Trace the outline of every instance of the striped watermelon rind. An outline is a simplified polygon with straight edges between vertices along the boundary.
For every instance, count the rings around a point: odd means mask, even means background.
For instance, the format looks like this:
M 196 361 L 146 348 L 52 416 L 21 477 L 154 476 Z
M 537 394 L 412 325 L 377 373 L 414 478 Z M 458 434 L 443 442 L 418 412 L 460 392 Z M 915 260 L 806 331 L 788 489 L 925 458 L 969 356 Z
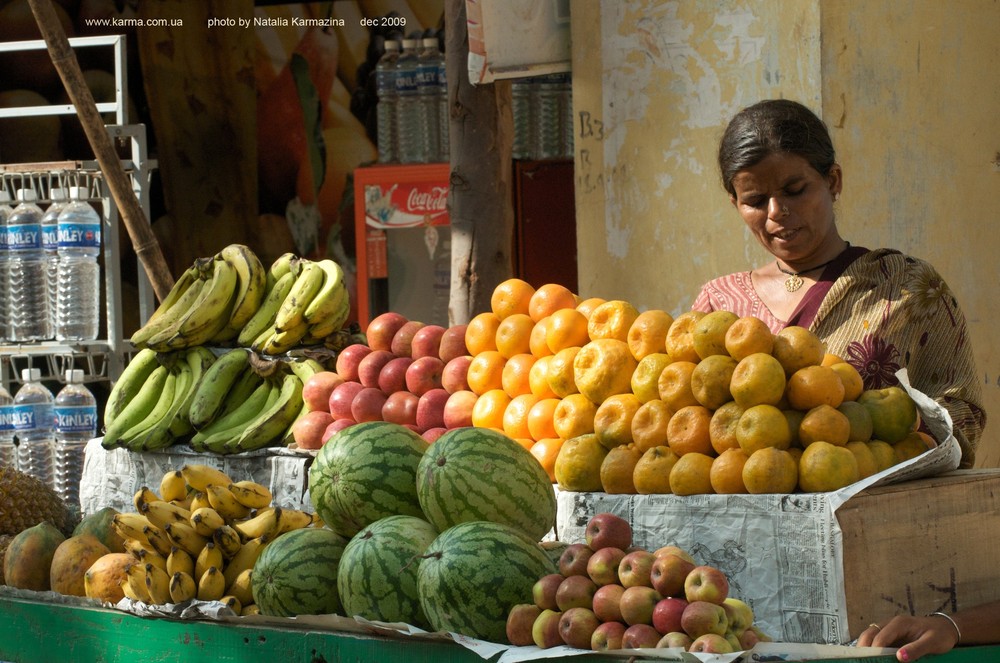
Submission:
M 502 523 L 520 530 L 537 542 L 555 525 L 556 499 L 551 480 L 539 463 L 525 448 L 503 433 L 487 428 L 468 427 L 449 430 L 429 446 L 418 467 L 416 484 L 420 507 L 428 521 L 441 532 L 462 522 L 483 520 Z
M 429 624 L 421 607 L 417 587 L 417 575 L 422 555 L 438 535 L 438 531 L 427 521 L 413 516 L 397 515 L 381 519 L 364 528 L 350 540 L 341 559 L 338 574 L 338 591 L 345 615 L 386 622 L 401 622 L 427 629 Z
M 539 545 L 514 528 L 494 522 L 472 521 L 459 524 L 441 533 L 426 550 L 418 572 L 418 587 L 421 605 L 433 630 L 451 632 L 494 642 L 506 642 L 506 620 L 513 605 L 532 602 L 532 587 L 539 578 L 557 572 L 557 567 Z
M 253 567 L 252 590 L 254 600 L 263 615 L 286 617 L 308 614 L 336 614 L 342 610 L 337 590 L 337 576 L 339 563 L 348 540 L 329 529 L 311 527 L 292 531 L 279 536 L 265 546 Z
M 328 527 L 349 538 L 371 523 L 391 515 L 423 516 L 416 493 L 415 477 L 418 465 L 427 448 L 427 442 L 408 427 L 388 422 L 377 421 L 352 425 L 334 434 L 320 450 L 309 469 L 309 488 L 311 502 Z

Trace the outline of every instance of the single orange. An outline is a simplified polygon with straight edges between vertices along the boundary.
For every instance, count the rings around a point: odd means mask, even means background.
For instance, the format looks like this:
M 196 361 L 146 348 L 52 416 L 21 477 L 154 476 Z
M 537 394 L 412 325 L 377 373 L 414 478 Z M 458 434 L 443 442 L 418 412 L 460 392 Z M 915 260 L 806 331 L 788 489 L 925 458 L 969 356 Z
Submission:
M 886 442 L 879 440 L 870 440 L 867 444 L 876 461 L 877 467 L 879 472 L 886 470 L 899 462 L 899 459 L 892 445 Z
M 639 314 L 638 310 L 629 302 L 622 300 L 610 300 L 596 307 L 588 318 L 588 332 L 590 340 L 607 339 L 613 339 L 627 343 L 629 330 Z
M 562 349 L 550 358 L 547 365 L 546 378 L 548 386 L 555 396 L 562 398 L 579 392 L 575 381 L 574 364 L 575 359 L 580 350 L 579 346 Z
M 767 324 L 758 318 L 751 316 L 746 316 L 738 319 L 727 330 L 724 342 L 727 351 L 730 356 L 739 361 L 751 354 L 758 353 L 771 354 L 773 348 L 774 336 Z
M 476 315 L 469 322 L 466 329 L 465 339 L 467 348 L 470 355 L 475 356 L 482 352 L 489 350 L 496 350 L 496 332 L 501 321 L 494 312 L 488 311 Z
M 777 405 L 781 400 L 786 390 L 786 379 L 785 372 L 779 361 L 770 354 L 760 353 L 752 353 L 739 361 L 734 370 L 730 382 L 730 390 L 734 400 L 744 408 L 762 404 Z
M 633 483 L 637 493 L 642 494 L 671 494 L 671 490 L 669 480 L 669 476 L 672 469 L 679 457 L 666 446 L 655 446 L 644 451 L 633 470 Z
M 673 413 L 665 403 L 658 399 L 653 399 L 642 404 L 633 416 L 631 423 L 633 441 L 640 450 L 646 451 L 654 447 L 668 445 L 667 438 L 667 426 Z
M 820 365 L 825 355 L 825 344 L 812 332 L 805 328 L 798 326 L 788 326 L 779 331 L 775 337 L 772 353 L 783 366 L 787 375 L 791 375 L 798 370 L 807 366 Z
M 849 441 L 858 441 L 867 442 L 872 438 L 873 430 L 873 425 L 870 412 L 862 405 L 852 400 L 845 400 L 837 409 L 847 418 L 850 424 L 850 428 Z
M 926 438 L 918 432 L 911 432 L 901 440 L 892 444 L 899 462 L 902 462 L 917 457 L 930 449 Z
M 555 466 L 560 449 L 564 442 L 562 438 L 544 438 L 539 440 L 531 447 L 530 451 L 531 455 L 535 457 L 545 471 L 552 483 L 556 483 Z
M 758 450 L 751 454 L 743 468 L 743 482 L 750 494 L 785 494 L 794 492 L 798 484 L 798 460 L 790 451 L 778 449 L 773 447 L 767 447 Z
M 537 359 L 532 354 L 525 353 L 514 355 L 506 360 L 501 373 L 501 388 L 513 398 L 518 395 L 531 393 L 530 380 L 530 371 Z
M 715 491 L 712 487 L 710 475 L 714 457 L 700 453 L 689 453 L 679 457 L 670 470 L 669 483 L 673 494 L 682 496 L 700 494 L 711 494 Z
M 761 404 L 746 409 L 740 417 L 736 430 L 736 436 L 741 448 L 750 455 L 759 449 L 767 447 L 774 447 L 780 449 L 787 449 L 790 444 L 791 434 L 789 430 L 787 420 L 783 412 L 773 405 Z
M 639 360 L 653 353 L 664 353 L 666 336 L 673 319 L 666 311 L 652 309 L 640 313 L 633 322 L 627 333 L 627 342 L 634 357 Z
M 567 439 L 595 432 L 594 420 L 598 407 L 581 394 L 577 393 L 562 398 L 553 413 L 553 425 L 558 436 Z
M 636 494 L 637 490 L 634 483 L 634 471 L 643 453 L 632 445 L 621 445 L 609 450 L 602 463 L 600 471 L 601 482 L 605 492 L 609 494 Z
M 567 347 L 581 347 L 590 340 L 588 333 L 588 320 L 582 313 L 575 309 L 566 308 L 554 312 L 547 318 L 546 343 L 550 351 L 554 354 Z
M 662 352 L 655 352 L 646 355 L 640 359 L 631 379 L 632 392 L 643 402 L 659 398 L 659 379 L 664 368 L 671 362 L 669 356 Z
M 695 351 L 702 360 L 713 355 L 729 355 L 724 342 L 729 328 L 738 320 L 738 316 L 729 311 L 717 310 L 705 315 L 696 322 L 691 332 L 691 338 Z
M 511 399 L 502 389 L 493 389 L 479 395 L 472 412 L 472 424 L 476 427 L 496 429 L 502 431 L 504 414 Z
M 717 409 L 734 398 L 730 390 L 730 382 L 737 364 L 736 360 L 726 355 L 714 354 L 706 357 L 698 363 L 691 376 L 691 391 L 700 404 L 711 410 Z
M 693 393 L 691 385 L 691 377 L 697 365 L 695 362 L 675 360 L 664 367 L 658 379 L 658 388 L 659 398 L 669 405 L 672 410 L 676 411 L 684 407 L 700 404 Z
M 843 358 L 836 354 L 826 352 L 821 362 L 821 365 L 826 366 L 832 366 L 837 363 L 844 363 L 845 361 Z
M 516 442 L 526 450 L 530 452 L 531 448 L 537 442 L 529 437 L 518 437 L 512 439 Z
M 480 396 L 490 390 L 503 388 L 502 374 L 507 360 L 497 350 L 487 350 L 479 353 L 474 356 L 467 369 L 467 380 L 470 390 Z
M 597 440 L 596 435 L 591 433 L 567 438 L 560 448 L 554 467 L 554 475 L 560 488 L 567 491 L 584 492 L 599 492 L 603 490 L 601 479 L 601 466 L 609 451 Z
M 500 321 L 495 334 L 495 344 L 497 349 L 503 356 L 508 358 L 517 354 L 530 353 L 530 337 L 535 324 L 527 314 L 515 313 Z
M 598 406 L 594 420 L 594 429 L 600 442 L 609 449 L 618 446 L 629 444 L 633 443 L 632 428 L 632 423 L 636 413 L 642 404 L 633 393 L 611 395 Z
M 838 373 L 831 368 L 818 365 L 804 367 L 794 372 L 788 379 L 786 393 L 789 403 L 794 409 L 807 410 L 824 404 L 836 408 L 843 402 L 845 393 L 844 385 Z
M 528 315 L 536 322 L 563 308 L 577 308 L 577 299 L 574 293 L 563 285 L 555 283 L 547 283 L 536 289 L 529 301 Z
M 541 398 L 551 398 L 556 396 L 549 385 L 548 380 L 548 370 L 553 356 L 544 356 L 536 358 L 529 371 L 529 388 L 531 393 Z
M 589 342 L 581 348 L 574 358 L 574 380 L 578 390 L 598 405 L 611 395 L 631 392 L 631 378 L 638 364 L 629 350 L 626 342 L 613 339 L 598 339 Z
M 864 390 L 863 380 L 856 368 L 847 362 L 838 362 L 829 366 L 841 379 L 844 389 L 844 401 L 855 401 Z
M 711 456 L 715 454 L 709 433 L 712 414 L 710 410 L 700 405 L 683 407 L 672 415 L 667 426 L 667 434 L 668 446 L 681 457 L 689 453 L 700 453 Z
M 710 482 L 715 493 L 722 494 L 742 494 L 748 492 L 743 479 L 743 469 L 749 457 L 743 450 L 738 447 L 727 449 L 714 459 L 710 471 Z
M 799 462 L 799 488 L 804 492 L 826 492 L 838 490 L 858 481 L 860 477 L 857 461 L 850 449 L 820 441 L 809 445 L 803 452 Z
M 598 297 L 592 297 L 581 300 L 575 308 L 586 316 L 588 320 L 592 312 L 596 307 L 606 302 L 606 299 Z
M 538 440 L 551 437 L 558 437 L 553 424 L 554 412 L 561 399 L 553 398 L 538 400 L 530 409 L 528 413 L 527 423 L 530 435 L 533 439 Z
M 876 474 L 879 470 L 879 465 L 871 449 L 866 442 L 860 441 L 853 441 L 847 443 L 846 447 L 854 454 L 858 465 L 860 480 Z
M 685 361 L 696 363 L 701 359 L 695 349 L 692 338 L 693 329 L 698 320 L 705 316 L 704 312 L 691 310 L 681 314 L 675 318 L 668 330 L 665 342 L 665 350 L 674 362 Z
M 502 431 L 511 438 L 532 438 L 527 423 L 528 414 L 531 408 L 539 399 L 532 394 L 521 394 L 512 398 L 505 409 L 502 420 Z
M 497 285 L 491 296 L 491 310 L 501 320 L 515 313 L 527 314 L 529 310 L 529 303 L 535 292 L 535 288 L 524 280 L 517 278 L 510 278 Z
M 536 322 L 529 337 L 529 344 L 530 352 L 537 357 L 550 356 L 553 354 L 547 343 L 547 336 L 550 316 Z
M 736 429 L 740 418 L 745 409 L 734 401 L 730 401 L 714 411 L 710 423 L 709 431 L 711 444 L 716 453 L 720 454 L 728 449 L 740 447 L 736 434 Z
M 851 431 L 851 424 L 846 415 L 829 405 L 823 404 L 810 409 L 806 412 L 799 426 L 799 438 L 804 449 L 817 441 L 824 441 L 836 446 L 845 446 L 849 440 Z

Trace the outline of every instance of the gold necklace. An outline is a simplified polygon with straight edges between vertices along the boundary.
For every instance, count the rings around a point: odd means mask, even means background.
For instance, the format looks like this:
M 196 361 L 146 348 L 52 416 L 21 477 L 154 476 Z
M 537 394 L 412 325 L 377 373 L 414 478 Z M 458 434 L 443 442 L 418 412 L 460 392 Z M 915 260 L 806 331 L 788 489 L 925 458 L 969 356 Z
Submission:
M 834 258 L 819 265 L 809 268 L 801 270 L 796 272 L 783 269 L 776 259 L 776 266 L 779 271 L 787 276 L 784 282 L 785 289 L 790 293 L 795 292 L 803 286 L 804 282 L 800 275 L 826 267 L 837 259 L 840 254 Z

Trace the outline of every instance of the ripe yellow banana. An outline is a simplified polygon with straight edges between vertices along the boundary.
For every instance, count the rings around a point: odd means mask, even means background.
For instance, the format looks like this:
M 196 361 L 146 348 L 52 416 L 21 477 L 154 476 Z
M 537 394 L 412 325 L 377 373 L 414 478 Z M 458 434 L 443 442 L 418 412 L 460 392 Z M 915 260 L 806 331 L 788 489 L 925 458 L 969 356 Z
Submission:
M 166 525 L 164 530 L 168 538 L 171 542 L 184 550 L 196 558 L 199 555 L 209 539 L 198 534 L 190 524 L 186 522 L 175 522 Z
M 145 382 L 138 392 L 123 408 L 114 419 L 111 424 L 106 426 L 102 442 L 102 446 L 106 449 L 112 449 L 121 445 L 124 434 L 134 426 L 144 420 L 158 403 L 168 376 L 168 372 L 165 366 L 158 365 L 148 376 Z
M 208 495 L 209 501 L 214 509 L 227 521 L 234 521 L 245 518 L 249 515 L 249 509 L 238 502 L 232 492 L 227 488 L 226 485 L 211 485 L 207 487 L 206 491 Z
M 146 486 L 142 486 L 135 494 L 133 498 L 133 504 L 137 512 L 142 513 L 145 504 L 152 501 L 161 501 L 161 498 L 154 493 L 151 489 Z
M 104 426 L 109 427 L 126 406 L 140 391 L 152 372 L 160 365 L 155 351 L 147 348 L 138 351 L 127 364 L 111 389 L 104 411 Z
M 192 464 L 190 463 L 183 466 L 180 470 L 188 485 L 192 488 L 198 491 L 204 492 L 209 485 L 214 485 L 227 486 L 233 482 L 231 478 L 220 469 L 204 464 Z
M 123 546 L 125 551 L 133 556 L 136 560 L 141 561 L 148 554 L 158 554 L 156 550 L 151 546 L 148 543 L 134 539 L 123 539 Z
M 246 541 L 225 567 L 224 571 L 225 581 L 225 586 L 230 587 L 240 573 L 248 569 L 253 569 L 255 563 L 261 553 L 266 542 L 264 538 L 257 538 Z
M 240 572 L 226 589 L 226 593 L 235 597 L 240 601 L 242 605 L 248 605 L 254 602 L 252 592 L 252 576 L 253 572 L 252 568 L 247 568 Z
M 307 527 L 312 524 L 312 515 L 304 511 L 293 509 L 283 509 L 280 514 L 278 520 L 278 527 L 277 536 L 290 531 Z
M 191 511 L 161 500 L 161 501 L 145 503 L 142 512 L 153 525 L 162 529 L 168 524 L 179 521 L 184 522 L 189 522 L 191 517 Z
M 219 253 L 234 265 L 238 278 L 238 287 L 232 311 L 227 324 L 217 336 L 215 340 L 230 340 L 236 338 L 243 327 L 257 311 L 266 295 L 267 281 L 267 270 L 253 251 L 247 246 L 240 244 L 230 244 Z
M 224 573 L 214 566 L 207 569 L 200 577 L 197 584 L 197 600 L 212 601 L 221 599 L 225 594 L 225 582 Z
M 161 347 L 170 338 L 172 331 L 183 317 L 187 315 L 201 298 L 209 284 L 203 276 L 200 268 L 197 269 L 198 278 L 191 283 L 170 309 L 165 316 L 152 323 L 148 323 L 131 337 L 132 343 L 137 347 L 148 347 L 154 349 Z
M 145 564 L 145 583 L 150 597 L 151 603 L 159 605 L 164 605 L 171 602 L 169 587 L 170 583 L 170 578 L 164 569 L 152 564 Z
M 296 324 L 279 331 L 276 326 L 273 331 L 264 341 L 260 348 L 262 354 L 273 356 L 283 354 L 300 344 L 307 334 L 309 330 L 309 323 L 304 320 Z
M 233 494 L 236 500 L 246 507 L 253 509 L 260 509 L 269 506 L 273 497 L 271 491 L 266 487 L 258 483 L 247 480 L 243 480 L 229 485 L 228 488 Z
M 145 516 L 135 513 L 116 513 L 112 519 L 112 528 L 124 539 L 132 539 L 148 544 L 148 540 L 143 530 L 152 525 Z
M 280 507 L 266 510 L 249 519 L 235 523 L 233 526 L 245 539 L 252 539 L 266 536 L 272 538 L 277 533 L 279 524 L 279 518 L 282 511 Z
M 320 321 L 325 320 L 339 311 L 340 306 L 347 291 L 343 270 L 339 264 L 331 259 L 322 259 L 316 263 L 323 271 L 325 275 L 323 285 L 306 308 L 304 312 L 304 317 L 311 325 Z
M 151 525 L 144 528 L 143 531 L 149 546 L 165 559 L 169 554 L 173 544 L 169 538 L 165 535 L 164 531 L 155 526 Z
M 145 565 L 137 562 L 129 565 L 125 569 L 125 578 L 122 584 L 122 588 L 126 595 L 133 599 L 148 604 L 152 602 L 145 581 Z
M 238 277 L 234 265 L 228 260 L 220 256 L 212 258 L 212 276 L 187 314 L 180 318 L 176 325 L 169 328 L 167 333 L 174 332 L 163 343 L 154 343 L 157 337 L 149 341 L 149 346 L 160 351 L 176 350 L 205 344 L 227 324 L 233 306 Z
M 140 329 L 133 334 L 130 340 L 134 346 L 139 347 L 155 334 L 170 326 L 176 319 L 180 312 L 186 312 L 190 303 L 182 304 L 180 300 L 184 298 L 191 299 L 197 292 L 197 287 L 194 292 L 189 294 L 190 287 L 198 282 L 200 271 L 193 265 L 178 278 L 165 298 Z
M 169 591 L 171 602 L 176 603 L 180 603 L 195 598 L 197 594 L 197 587 L 193 578 L 189 573 L 182 571 L 178 571 L 170 575 Z
M 227 523 L 224 519 L 215 509 L 208 507 L 203 507 L 192 512 L 190 520 L 194 528 L 201 536 L 211 537 L 214 531 Z
M 191 495 L 190 510 L 193 512 L 201 508 L 211 508 L 211 505 L 205 492 L 194 490 Z
M 297 326 L 304 321 L 305 310 L 322 287 L 325 276 L 324 270 L 315 262 L 307 260 L 301 260 L 299 267 L 299 271 L 292 287 L 278 311 L 275 320 L 275 327 L 277 331 L 283 331 Z
M 268 286 L 271 287 L 273 283 L 285 275 L 291 273 L 293 264 L 300 259 L 294 253 L 286 252 L 277 258 L 268 268 Z
M 230 525 L 222 525 L 213 532 L 212 537 L 213 541 L 220 550 L 226 559 L 231 559 L 239 553 L 243 545 L 242 539 L 239 533 Z
M 176 572 L 183 572 L 193 576 L 194 572 L 194 558 L 186 551 L 178 546 L 173 546 L 170 553 L 167 558 L 167 562 L 166 569 L 169 575 L 173 576 Z
M 242 611 L 242 604 L 235 596 L 227 595 L 220 598 L 219 601 L 231 609 L 235 615 L 240 615 Z
M 226 352 L 216 359 L 204 373 L 196 388 L 188 408 L 188 420 L 196 430 L 201 430 L 210 424 L 220 413 L 230 390 L 247 369 L 249 365 L 249 354 L 244 348 L 237 348 Z
M 273 327 L 279 310 L 295 282 L 295 275 L 290 272 L 286 272 L 270 287 L 263 301 L 257 311 L 244 326 L 236 340 L 239 345 L 245 347 L 251 346 L 257 337 Z
M 207 569 L 211 567 L 223 568 L 224 559 L 221 551 L 212 540 L 207 542 L 195 561 L 195 577 L 200 578 Z
M 303 385 L 297 376 L 291 373 L 282 378 L 280 394 L 276 402 L 269 408 L 263 412 L 261 416 L 250 423 L 240 436 L 235 445 L 236 451 L 249 451 L 262 448 L 280 441 L 287 429 L 298 415 L 303 405 L 302 391 Z
M 172 470 L 165 473 L 161 479 L 160 486 L 160 493 L 163 499 L 167 501 L 172 502 L 186 499 L 188 490 L 187 483 L 182 474 L 179 470 Z
M 259 607 L 255 604 L 248 605 L 244 605 L 240 616 L 251 616 L 260 615 L 260 611 Z

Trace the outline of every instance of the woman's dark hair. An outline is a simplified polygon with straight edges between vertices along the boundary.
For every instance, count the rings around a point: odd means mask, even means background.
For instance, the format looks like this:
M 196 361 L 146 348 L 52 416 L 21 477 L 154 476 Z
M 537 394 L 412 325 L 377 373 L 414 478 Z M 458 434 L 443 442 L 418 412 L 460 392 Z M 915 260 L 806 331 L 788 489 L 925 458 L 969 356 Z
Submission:
M 805 159 L 824 177 L 828 175 L 835 162 L 835 151 L 826 125 L 810 110 L 800 103 L 788 100 L 777 99 L 762 101 L 743 109 L 731 119 L 720 142 L 718 159 L 723 185 L 730 195 L 736 195 L 732 181 L 738 172 L 758 163 L 771 154 L 780 153 L 793 153 Z

